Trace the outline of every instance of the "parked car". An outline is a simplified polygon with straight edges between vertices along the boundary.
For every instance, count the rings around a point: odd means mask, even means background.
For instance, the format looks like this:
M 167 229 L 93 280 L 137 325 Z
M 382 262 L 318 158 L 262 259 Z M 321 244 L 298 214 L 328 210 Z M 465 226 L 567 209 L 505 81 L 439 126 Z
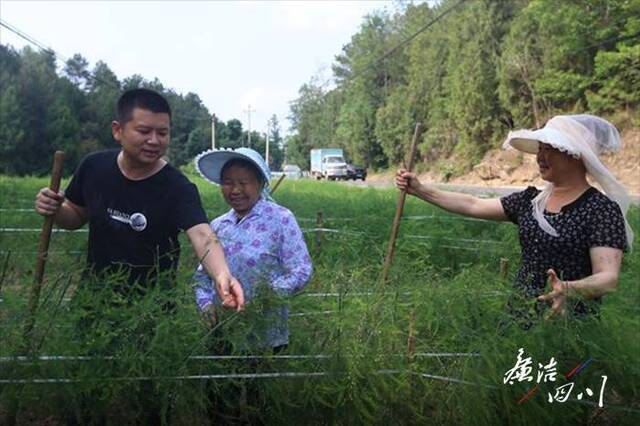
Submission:
M 302 178 L 303 175 L 301 170 L 299 166 L 295 165 L 284 165 L 283 168 L 283 172 L 286 176 L 287 179 L 298 179 Z
M 360 179 L 364 181 L 366 179 L 367 173 L 366 169 L 362 167 L 356 166 L 351 164 L 347 164 L 347 179 L 351 179 L 353 180 Z

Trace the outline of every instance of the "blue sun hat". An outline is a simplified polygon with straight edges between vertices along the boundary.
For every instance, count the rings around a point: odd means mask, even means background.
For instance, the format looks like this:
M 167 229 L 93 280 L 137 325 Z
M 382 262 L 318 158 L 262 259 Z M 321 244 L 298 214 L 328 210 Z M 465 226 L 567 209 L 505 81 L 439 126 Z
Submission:
M 256 166 L 256 168 L 260 173 L 265 183 L 261 193 L 262 198 L 269 200 L 271 199 L 270 195 L 269 184 L 271 177 L 270 169 L 260 154 L 256 151 L 252 149 L 243 147 L 235 149 L 224 149 L 208 150 L 197 155 L 194 161 L 196 169 L 204 179 L 214 184 L 221 185 L 221 172 L 225 164 L 232 159 L 242 159 L 248 161 Z

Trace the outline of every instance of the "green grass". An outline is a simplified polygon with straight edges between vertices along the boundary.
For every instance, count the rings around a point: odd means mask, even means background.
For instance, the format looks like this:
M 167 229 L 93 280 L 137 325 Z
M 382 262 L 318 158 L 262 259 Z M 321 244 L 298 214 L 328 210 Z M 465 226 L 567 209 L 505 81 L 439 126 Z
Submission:
M 87 295 L 77 293 L 72 304 L 63 301 L 74 292 L 86 247 L 87 233 L 55 233 L 52 240 L 46 280 L 34 335 L 40 355 L 117 355 L 117 360 L 0 363 L 0 378 L 24 379 L 65 377 L 79 381 L 72 384 L 0 384 L 0 416 L 16 410 L 22 424 L 37 424 L 42 418 L 61 425 L 67 415 L 89 408 L 96 419 L 105 414 L 114 424 L 131 423 L 143 409 L 140 395 L 148 393 L 143 382 L 111 379 L 150 376 L 159 406 L 171 407 L 170 416 L 176 424 L 207 424 L 207 394 L 209 387 L 236 409 L 271 424 L 637 424 L 640 419 L 639 365 L 640 293 L 636 282 L 640 272 L 640 256 L 637 251 L 625 255 L 618 291 L 604 298 L 601 320 L 542 322 L 526 333 L 506 315 L 505 306 L 519 262 L 518 235 L 513 224 L 463 220 L 408 197 L 389 284 L 380 286 L 378 281 L 395 210 L 397 191 L 348 187 L 334 182 L 284 181 L 274 198 L 294 212 L 302 228 L 314 228 L 318 211 L 323 212 L 323 226 L 352 233 L 324 233 L 318 246 L 315 232 L 305 233 L 314 264 L 314 276 L 303 293 L 289 300 L 292 314 L 312 314 L 290 318 L 291 343 L 285 354 L 330 355 L 322 359 L 269 359 L 257 365 L 235 360 L 192 360 L 189 355 L 214 354 L 224 342 L 239 343 L 248 329 L 260 325 L 261 312 L 277 299 L 268 294 L 251 304 L 243 314 L 225 313 L 221 326 L 212 331 L 202 324 L 195 309 L 189 280 L 197 261 L 183 235 L 183 250 L 176 289 L 169 293 L 153 292 L 130 306 L 115 308 L 108 294 L 90 296 L 97 325 L 87 334 L 79 335 L 76 326 L 79 316 L 89 314 L 78 307 Z M 9 253 L 0 296 L 0 356 L 19 354 L 28 290 L 32 282 L 38 233 L 0 233 L 0 252 Z M 575 401 L 547 403 L 547 392 L 566 381 L 542 385 L 536 394 L 524 404 L 516 403 L 527 391 L 529 383 L 502 384 L 503 374 L 514 365 L 520 346 L 534 360 L 534 377 L 538 364 L 555 357 L 560 375 L 592 356 L 593 362 L 576 378 L 572 398 L 589 386 L 596 394 L 585 399 L 596 403 L 602 374 L 608 375 L 604 411 Z M 0 177 L 1 208 L 31 208 L 36 190 L 48 183 L 44 180 Z M 327 373 L 323 376 L 300 378 L 260 378 L 248 384 L 238 379 L 210 380 L 172 380 L 174 376 L 250 372 Z M 0 211 L 0 228 L 40 228 L 42 218 L 31 212 Z M 191 175 L 198 186 L 208 215 L 212 218 L 228 210 L 215 187 Z M 448 352 L 480 353 L 479 357 L 408 357 L 407 344 L 410 328 L 414 329 L 415 353 Z M 237 409 L 241 386 L 257 387 L 262 402 L 242 409 Z M 164 300 L 177 302 L 177 314 L 168 317 L 160 308 Z M 629 213 L 633 229 L 640 229 L 640 212 L 636 207 Z M 472 382 L 464 384 L 424 377 L 422 373 Z M 506 278 L 499 275 L 501 257 L 510 259 Z M 339 293 L 339 297 L 307 297 L 308 293 Z M 410 219 L 414 216 L 431 216 L 427 219 Z

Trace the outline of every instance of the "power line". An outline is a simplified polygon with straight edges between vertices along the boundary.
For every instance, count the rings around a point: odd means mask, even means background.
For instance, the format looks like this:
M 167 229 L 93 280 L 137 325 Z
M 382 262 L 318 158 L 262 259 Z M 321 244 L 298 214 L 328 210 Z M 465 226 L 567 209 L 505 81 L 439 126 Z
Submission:
M 58 54 L 51 48 L 47 46 L 10 24 L 6 21 L 0 18 L 0 25 L 17 35 L 21 38 L 34 45 L 46 52 L 50 53 L 55 56 L 62 58 L 62 56 Z
M 39 41 L 32 36 L 19 29 L 13 25 L 2 19 L 0 19 L 0 26 L 4 27 L 29 43 L 37 47 L 43 51 L 52 55 L 54 58 L 59 60 L 66 64 L 69 59 L 65 56 L 59 53 L 52 48 Z M 81 76 L 94 82 L 98 82 L 117 90 L 121 93 L 122 89 L 119 84 L 115 84 L 114 82 L 105 80 L 88 71 L 84 71 Z M 172 114 L 173 119 L 193 120 L 197 122 L 205 122 L 209 123 L 209 116 L 205 117 L 186 117 Z
M 420 33 L 424 32 L 451 12 L 463 4 L 467 0 L 461 0 L 434 18 L 407 38 L 395 46 L 390 49 L 377 59 L 374 59 L 363 67 L 359 72 L 354 73 L 353 72 L 349 79 L 353 79 L 365 72 L 368 68 L 373 66 L 384 60 L 398 51 L 402 47 L 413 41 Z
M 455 9 L 461 5 L 467 0 L 461 0 L 451 7 L 422 27 L 406 39 L 388 51 L 383 55 L 376 61 L 378 62 L 385 59 L 390 56 L 394 53 L 401 47 L 411 42 L 416 37 L 421 33 L 425 31 L 433 25 Z
M 0 19 L 0 25 L 4 27 L 29 43 L 34 45 L 43 51 L 48 53 L 65 63 L 69 60 L 64 56 L 33 37 L 4 20 Z M 89 71 L 85 71 L 81 75 L 88 80 L 101 83 L 119 91 L 119 93 L 123 88 L 113 82 L 102 79 L 93 74 Z M 209 124 L 209 115 L 206 117 L 186 117 L 172 113 L 172 118 L 180 120 L 192 120 L 198 123 L 205 123 Z
M 435 18 L 430 21 L 425 25 L 397 45 L 391 48 L 380 57 L 371 61 L 367 64 L 358 72 L 351 74 L 348 79 L 352 80 L 363 73 L 369 68 L 395 53 L 399 48 L 411 42 L 421 33 L 425 31 L 459 6 L 467 0 L 461 0 L 450 8 L 446 10 Z M 334 81 L 334 77 L 330 77 L 323 83 L 315 86 L 321 90 L 322 90 L 332 82 Z M 290 104 L 296 101 L 294 99 Z
M 629 40 L 640 37 L 640 30 L 632 34 L 624 36 L 618 36 L 607 39 L 595 44 L 590 45 L 576 50 L 570 51 L 572 53 L 576 53 L 596 47 L 599 47 L 606 44 L 611 43 L 616 43 L 620 41 L 624 41 Z
M 50 54 L 55 58 L 60 60 L 64 63 L 67 63 L 69 59 L 64 56 L 53 49 L 38 41 L 33 37 L 25 33 L 25 32 L 10 24 L 4 20 L 0 19 L 0 25 L 4 27 L 18 36 L 23 39 L 39 48 L 45 52 Z M 87 71 L 82 73 L 82 76 L 89 80 L 96 82 L 98 82 L 116 89 L 120 91 L 122 88 L 112 82 L 101 79 L 90 72 Z
M 349 79 L 352 80 L 364 73 L 368 68 L 373 66 L 386 59 L 397 52 L 402 47 L 410 43 L 421 33 L 425 31 L 461 5 L 467 0 L 460 0 L 460 1 L 430 21 L 422 27 L 378 58 L 374 59 L 367 64 L 358 72 L 352 73 Z M 570 53 L 578 53 L 584 50 L 590 49 L 595 47 L 599 47 L 608 43 L 628 40 L 640 37 L 640 31 L 626 36 L 616 36 L 588 46 L 570 51 Z M 318 86 L 321 90 L 333 81 L 333 76 Z M 613 22 L 614 26 L 628 19 L 628 16 L 622 16 Z M 581 37 L 590 33 L 587 32 L 580 35 Z

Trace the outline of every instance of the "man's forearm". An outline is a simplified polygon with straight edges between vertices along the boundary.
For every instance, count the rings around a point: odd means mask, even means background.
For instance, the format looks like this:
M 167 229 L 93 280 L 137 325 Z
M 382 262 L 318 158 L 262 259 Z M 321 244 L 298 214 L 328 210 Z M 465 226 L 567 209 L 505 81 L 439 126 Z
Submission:
M 80 213 L 73 208 L 72 206 L 65 202 L 60 207 L 60 208 L 54 216 L 54 222 L 57 227 L 68 230 L 73 230 L 81 228 L 86 222 Z
M 229 274 L 229 272 L 224 253 L 223 248 L 213 231 L 209 236 L 205 237 L 200 247 L 196 249 L 196 254 L 198 255 L 200 262 L 207 273 L 211 278 L 215 279 L 223 274 Z
M 230 274 L 222 246 L 217 240 L 207 245 L 207 253 L 202 262 L 203 265 L 211 277 L 215 279 L 221 275 L 230 275 Z

